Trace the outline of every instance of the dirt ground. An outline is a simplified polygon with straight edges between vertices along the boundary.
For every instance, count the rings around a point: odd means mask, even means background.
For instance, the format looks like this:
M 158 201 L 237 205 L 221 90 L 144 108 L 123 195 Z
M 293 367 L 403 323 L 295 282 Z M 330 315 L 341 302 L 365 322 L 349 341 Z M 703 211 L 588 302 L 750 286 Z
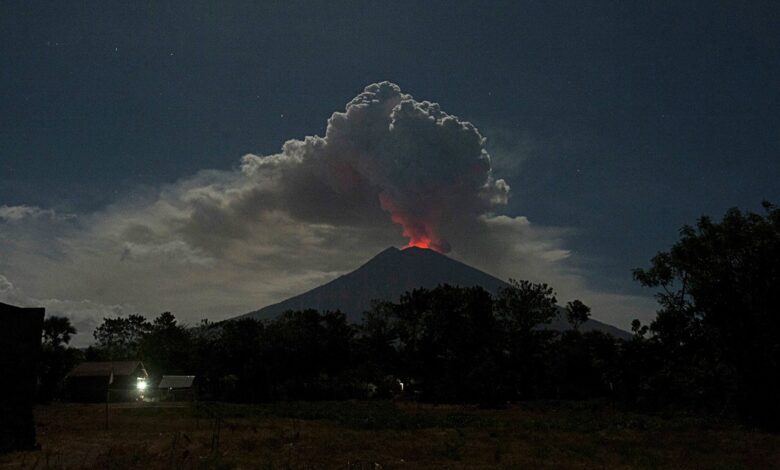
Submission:
M 653 416 L 623 412 L 601 405 L 562 403 L 533 404 L 501 410 L 482 410 L 470 407 L 403 404 L 388 402 L 303 402 L 251 406 L 170 404 L 111 404 L 106 428 L 106 405 L 55 404 L 38 407 L 35 412 L 40 450 L 0 456 L 0 469 L 108 468 L 112 469 L 245 468 L 276 469 L 340 468 L 347 469 L 441 468 L 741 468 L 759 469 L 780 468 L 780 435 L 767 434 L 733 425 L 682 416 Z

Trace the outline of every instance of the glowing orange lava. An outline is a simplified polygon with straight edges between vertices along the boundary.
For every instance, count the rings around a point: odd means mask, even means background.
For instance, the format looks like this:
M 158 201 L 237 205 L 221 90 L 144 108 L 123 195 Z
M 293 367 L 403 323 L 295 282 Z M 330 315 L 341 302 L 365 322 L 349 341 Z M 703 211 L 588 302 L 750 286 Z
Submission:
M 405 217 L 401 214 L 395 213 L 397 214 L 391 214 L 391 220 L 403 227 L 403 236 L 409 238 L 408 244 L 401 249 L 405 249 L 413 247 L 428 249 L 431 249 L 438 252 L 445 252 L 441 248 L 428 234 L 429 228 L 424 224 L 419 224 L 412 223 Z
M 401 249 L 414 247 L 428 249 L 441 253 L 447 253 L 450 249 L 449 243 L 440 237 L 437 229 L 438 223 L 436 222 L 439 218 L 435 214 L 431 214 L 430 211 L 423 211 L 418 214 L 411 214 L 406 211 L 400 210 L 392 199 L 386 193 L 379 193 L 380 206 L 389 213 L 393 222 L 399 225 L 403 228 L 403 236 L 409 239 L 408 244 Z
M 428 249 L 434 249 L 431 240 L 427 238 L 422 239 L 410 240 L 408 244 L 401 249 L 405 249 L 414 247 Z

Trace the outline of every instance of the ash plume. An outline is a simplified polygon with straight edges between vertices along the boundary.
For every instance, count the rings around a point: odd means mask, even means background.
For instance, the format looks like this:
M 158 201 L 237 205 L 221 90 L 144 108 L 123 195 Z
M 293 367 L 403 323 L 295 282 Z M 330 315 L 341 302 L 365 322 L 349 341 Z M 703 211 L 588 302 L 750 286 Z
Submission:
M 447 236 L 447 227 L 475 222 L 479 215 L 489 212 L 495 206 L 506 203 L 510 187 L 502 180 L 493 179 L 489 155 L 485 149 L 485 140 L 473 125 L 441 110 L 438 104 L 425 101 L 419 102 L 389 81 L 370 85 L 346 105 L 345 111 L 335 113 L 329 118 L 325 137 L 316 136 L 286 142 L 280 154 L 268 156 L 246 155 L 242 161 L 242 172 L 258 181 L 258 185 L 245 200 L 267 205 L 271 201 L 283 202 L 290 214 L 303 219 L 321 218 L 325 220 L 344 219 L 359 224 L 378 217 L 377 209 L 387 213 L 392 221 L 401 226 L 403 235 L 409 239 L 408 245 L 431 248 L 441 252 L 451 251 Z

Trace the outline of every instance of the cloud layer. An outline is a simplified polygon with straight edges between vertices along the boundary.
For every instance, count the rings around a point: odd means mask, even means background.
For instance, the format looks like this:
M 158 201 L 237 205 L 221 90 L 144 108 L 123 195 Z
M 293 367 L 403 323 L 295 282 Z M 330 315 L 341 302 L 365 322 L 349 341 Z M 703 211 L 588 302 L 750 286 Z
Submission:
M 535 226 L 522 216 L 497 215 L 509 196 L 509 184 L 493 176 L 484 138 L 474 126 L 442 111 L 438 104 L 415 100 L 392 83 L 384 82 L 370 85 L 329 119 L 325 135 L 287 141 L 278 155 L 244 155 L 239 168 L 229 171 L 206 170 L 156 190 L 142 190 L 97 212 L 62 217 L 49 210 L 25 206 L 0 206 L 0 241 L 7 250 L 0 259 L 0 301 L 20 300 L 20 285 L 30 297 L 24 297 L 25 304 L 37 301 L 54 313 L 63 312 L 78 320 L 94 322 L 99 316 L 136 311 L 152 315 L 169 309 L 189 323 L 202 318 L 221 319 L 255 309 L 315 286 L 355 267 L 389 245 L 429 246 L 503 278 L 512 277 L 549 282 L 566 298 L 579 297 L 594 306 L 594 316 L 626 326 L 631 318 L 651 308 L 646 300 L 590 291 L 564 246 L 565 229 Z

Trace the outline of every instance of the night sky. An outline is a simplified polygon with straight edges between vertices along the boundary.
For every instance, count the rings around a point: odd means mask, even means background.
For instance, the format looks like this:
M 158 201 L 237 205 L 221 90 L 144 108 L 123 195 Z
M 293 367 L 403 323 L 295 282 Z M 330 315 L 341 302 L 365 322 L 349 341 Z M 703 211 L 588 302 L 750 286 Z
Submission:
M 759 212 L 762 199 L 780 203 L 780 4 L 773 2 L 571 2 L 197 2 L 177 4 L 165 2 L 4 2 L 0 13 L 0 300 L 45 304 L 49 312 L 67 314 L 86 330 L 104 314 L 169 310 L 191 322 L 206 316 L 217 319 L 239 314 L 312 287 L 362 263 L 387 241 L 403 247 L 400 228 L 387 221 L 387 240 L 357 234 L 360 223 L 325 221 L 352 237 L 346 242 L 282 259 L 280 253 L 298 252 L 290 238 L 241 258 L 236 243 L 212 243 L 212 237 L 173 227 L 160 201 L 190 201 L 179 192 L 194 186 L 214 188 L 234 184 L 245 154 L 276 155 L 286 140 L 325 134 L 327 119 L 372 83 L 388 80 L 416 99 L 439 103 L 445 112 L 472 123 L 486 139 L 494 176 L 511 185 L 508 203 L 491 208 L 491 214 L 527 218 L 535 232 L 524 253 L 539 246 L 557 266 L 536 269 L 534 262 L 495 267 L 463 246 L 469 234 L 459 233 L 451 255 L 498 275 L 560 277 L 564 293 L 588 300 L 588 292 L 621 295 L 626 301 L 600 304 L 594 293 L 594 315 L 625 328 L 633 317 L 652 315 L 651 294 L 631 281 L 631 271 L 676 240 L 679 228 L 705 213 L 719 218 L 731 206 Z M 274 232 L 280 226 L 247 216 L 255 225 L 237 228 L 224 236 L 256 248 L 258 242 L 245 233 Z M 162 251 L 191 254 L 195 262 L 179 271 L 156 264 Z M 285 209 L 304 224 L 323 223 Z M 268 287 L 268 276 L 289 281 Z M 137 225 L 114 229 L 130 219 Z M 165 288 L 149 289 L 165 278 Z

